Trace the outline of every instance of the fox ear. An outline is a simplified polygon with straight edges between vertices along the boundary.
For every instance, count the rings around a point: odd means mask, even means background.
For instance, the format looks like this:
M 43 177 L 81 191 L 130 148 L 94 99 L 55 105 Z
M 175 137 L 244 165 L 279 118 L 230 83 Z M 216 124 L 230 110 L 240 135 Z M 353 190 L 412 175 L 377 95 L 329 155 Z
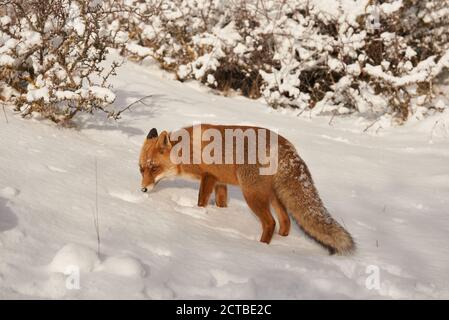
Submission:
M 147 136 L 147 139 L 150 139 L 158 137 L 158 133 L 156 128 L 152 128 L 149 132 Z
M 157 142 L 159 147 L 163 150 L 171 147 L 171 143 L 169 139 L 168 133 L 165 131 L 163 131 L 158 138 L 158 140 Z

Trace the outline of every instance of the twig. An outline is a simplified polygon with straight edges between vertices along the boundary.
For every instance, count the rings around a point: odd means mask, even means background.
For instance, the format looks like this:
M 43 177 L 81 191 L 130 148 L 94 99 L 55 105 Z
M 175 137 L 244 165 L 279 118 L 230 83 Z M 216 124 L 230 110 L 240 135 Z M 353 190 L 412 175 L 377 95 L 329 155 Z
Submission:
M 331 118 L 330 119 L 329 123 L 327 124 L 330 126 L 332 126 L 333 119 L 334 119 L 337 113 L 337 110 L 334 110 Z
M 380 120 L 380 118 L 377 119 L 369 125 L 362 131 L 364 132 L 368 132 L 366 131 L 370 128 Z
M 94 221 L 94 225 L 97 237 L 97 254 L 99 258 L 100 256 L 100 246 L 101 242 L 100 238 L 99 219 L 98 200 L 98 173 L 97 158 L 95 158 L 95 204 Z
M 430 138 L 429 143 L 431 143 L 432 145 L 433 141 L 433 135 L 437 125 L 438 125 L 440 120 L 437 120 L 434 124 L 433 126 L 430 134 Z
M 381 125 L 376 129 L 375 134 L 377 135 L 381 128 L 382 130 L 383 128 Z
M 297 117 L 301 116 L 306 110 L 308 108 L 304 107 L 296 116 Z
M 151 95 L 148 95 L 141 98 L 128 105 L 128 106 L 123 109 L 119 111 L 115 114 L 112 114 L 112 117 L 117 120 L 118 118 L 119 120 L 120 116 L 124 111 L 129 110 L 130 110 L 131 107 L 139 103 L 141 103 L 145 104 L 143 101 L 149 98 L 153 97 L 152 93 Z
M 5 118 L 6 123 L 8 124 L 9 123 L 5 108 L 5 106 L 6 105 L 2 104 L 2 107 Z

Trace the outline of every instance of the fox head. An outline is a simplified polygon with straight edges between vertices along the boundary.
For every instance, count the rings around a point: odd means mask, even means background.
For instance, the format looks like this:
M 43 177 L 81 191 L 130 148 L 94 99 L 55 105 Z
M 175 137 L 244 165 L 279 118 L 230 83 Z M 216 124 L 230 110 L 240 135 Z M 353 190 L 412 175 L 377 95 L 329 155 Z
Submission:
M 167 177 L 177 175 L 177 165 L 171 162 L 170 158 L 170 154 L 172 147 L 168 133 L 164 130 L 159 136 L 156 129 L 154 127 L 148 134 L 142 147 L 139 162 L 139 168 L 142 176 L 141 187 L 142 192 L 146 192 L 150 190 L 162 179 Z

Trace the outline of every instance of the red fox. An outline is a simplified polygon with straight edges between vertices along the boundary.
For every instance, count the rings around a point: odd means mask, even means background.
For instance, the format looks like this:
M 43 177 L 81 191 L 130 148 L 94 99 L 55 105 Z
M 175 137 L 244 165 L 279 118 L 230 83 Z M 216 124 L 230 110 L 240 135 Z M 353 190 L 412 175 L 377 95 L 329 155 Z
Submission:
M 249 207 L 260 220 L 262 227 L 262 234 L 260 241 L 269 244 L 272 238 L 276 224 L 271 212 L 270 205 L 278 216 L 280 236 L 288 236 L 290 229 L 289 212 L 304 232 L 328 250 L 330 254 L 351 254 L 355 249 L 355 244 L 350 234 L 336 221 L 332 217 L 324 206 L 314 185 L 310 172 L 292 144 L 286 139 L 270 130 L 258 127 L 201 124 L 199 133 L 204 134 L 209 131 L 215 132 L 214 141 L 218 146 L 210 155 L 221 161 L 230 154 L 224 148 L 225 138 L 229 137 L 227 131 L 231 130 L 243 132 L 247 143 L 239 144 L 232 135 L 231 146 L 244 152 L 244 157 L 249 159 L 251 150 L 249 143 L 251 135 L 246 133 L 252 131 L 258 132 L 262 130 L 276 137 L 276 153 L 277 170 L 269 174 L 261 174 L 260 169 L 267 165 L 259 160 L 253 163 L 247 162 L 240 163 L 232 162 L 209 163 L 211 161 L 195 161 L 195 147 L 199 147 L 200 152 L 206 152 L 208 139 L 195 140 L 195 126 L 179 129 L 187 134 L 187 148 L 181 152 L 179 148 L 181 141 L 175 137 L 181 137 L 178 131 L 170 133 L 163 131 L 159 135 L 154 127 L 148 134 L 141 150 L 139 165 L 142 178 L 141 187 L 143 192 L 150 191 L 161 179 L 172 176 L 184 176 L 200 180 L 198 206 L 204 207 L 208 204 L 211 193 L 215 191 L 215 204 L 219 207 L 227 207 L 227 184 L 239 186 Z M 174 160 L 173 154 L 178 156 L 182 153 L 185 161 Z M 238 158 L 238 150 L 233 150 L 231 155 L 232 159 Z M 259 152 L 261 148 L 260 143 L 253 151 Z

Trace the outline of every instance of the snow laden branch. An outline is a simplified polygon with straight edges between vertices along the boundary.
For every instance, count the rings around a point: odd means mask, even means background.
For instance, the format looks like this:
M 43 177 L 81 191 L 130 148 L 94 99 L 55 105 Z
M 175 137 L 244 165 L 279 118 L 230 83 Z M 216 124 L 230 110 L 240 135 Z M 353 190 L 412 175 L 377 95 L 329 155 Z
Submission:
M 438 75 L 447 67 L 443 57 L 449 48 L 447 0 L 391 0 L 379 2 L 364 0 L 339 0 L 331 3 L 317 0 L 271 1 L 186 1 L 176 0 L 142 1 L 130 0 L 125 2 L 112 0 L 111 5 L 120 9 L 110 18 L 109 29 L 115 36 L 117 46 L 123 54 L 136 60 L 155 59 L 163 69 L 175 73 L 180 82 L 193 79 L 225 93 L 232 91 L 253 98 L 264 98 L 271 107 L 291 107 L 299 109 L 300 113 L 310 110 L 311 114 L 343 115 L 356 112 L 369 117 L 386 114 L 405 122 L 414 113 L 433 110 L 433 102 L 436 97 L 434 87 Z
M 97 1 L 81 0 L 71 1 L 67 0 L 39 1 L 10 0 L 0 2 L 1 17 L 0 24 L 0 99 L 11 102 L 23 116 L 29 116 L 37 113 L 58 123 L 63 123 L 71 119 L 79 112 L 92 112 L 99 109 L 103 110 L 116 99 L 107 82 L 109 77 L 113 74 L 118 64 L 114 63 L 106 68 L 100 65 L 106 56 L 108 47 L 112 45 L 110 38 L 101 24 L 107 15 Z
M 435 61 L 436 57 L 430 57 L 424 61 L 420 63 L 407 74 L 400 77 L 395 76 L 385 72 L 382 70 L 382 66 L 374 66 L 367 63 L 363 71 L 375 79 L 383 80 L 384 81 L 395 87 L 402 87 L 418 83 L 430 81 L 440 74 L 444 68 L 449 68 L 449 50 L 442 56 L 436 64 Z

